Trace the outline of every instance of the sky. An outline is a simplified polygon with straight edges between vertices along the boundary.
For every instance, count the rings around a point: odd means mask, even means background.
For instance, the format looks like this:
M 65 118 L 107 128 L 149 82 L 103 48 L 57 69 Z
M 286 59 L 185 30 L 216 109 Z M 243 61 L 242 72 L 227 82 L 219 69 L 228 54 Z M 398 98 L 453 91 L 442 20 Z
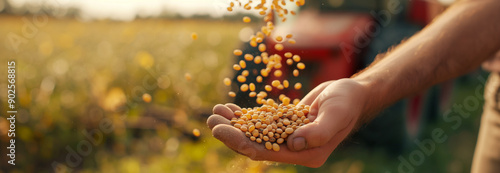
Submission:
M 232 14 L 225 9 L 229 6 L 230 0 L 8 0 L 11 5 L 15 8 L 25 9 L 26 8 L 32 11 L 38 10 L 42 6 L 50 6 L 51 8 L 58 9 L 64 12 L 64 9 L 70 8 L 78 8 L 81 12 L 81 18 L 85 20 L 106 19 L 104 18 L 127 21 L 135 19 L 136 16 L 145 17 L 154 17 L 166 12 L 170 14 L 179 14 L 182 16 L 187 17 L 198 14 L 203 15 L 207 14 L 213 17 L 219 17 L 230 14 Z M 243 12 L 245 11 L 236 9 L 232 12 Z

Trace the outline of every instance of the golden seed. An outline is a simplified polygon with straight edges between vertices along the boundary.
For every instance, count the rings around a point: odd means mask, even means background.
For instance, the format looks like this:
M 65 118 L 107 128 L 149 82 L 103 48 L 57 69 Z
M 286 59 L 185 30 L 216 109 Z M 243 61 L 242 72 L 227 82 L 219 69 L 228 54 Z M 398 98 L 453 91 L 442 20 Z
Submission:
M 243 92 L 249 91 L 248 90 L 248 84 L 243 84 L 240 86 L 240 90 Z
M 193 78 L 192 77 L 190 73 L 185 73 L 185 79 L 189 81 Z
M 273 144 L 272 146 L 271 142 L 266 142 L 265 145 L 266 149 L 270 150 L 273 149 Z
M 257 42 L 252 40 L 251 39 L 250 44 L 252 47 L 257 47 Z
M 272 91 L 272 87 L 269 85 L 265 85 L 265 90 L 269 92 Z
M 244 70 L 243 72 L 242 70 L 242 75 L 246 77 L 249 75 L 249 71 L 248 70 Z
M 235 92 L 230 91 L 229 93 L 228 91 L 228 95 L 231 97 L 235 97 L 236 96 Z
M 246 62 L 244 60 L 240 60 L 239 65 L 242 66 L 240 67 L 244 69 L 245 67 L 246 69 Z
M 252 136 L 250 132 L 247 132 L 246 131 L 245 136 L 248 137 Z
M 287 58 L 290 58 L 294 55 L 290 52 L 287 52 L 283 55 Z
M 243 22 L 247 23 L 251 22 L 251 18 L 247 16 L 246 16 L 244 17 L 243 18 Z
M 234 112 L 234 115 L 238 117 L 242 115 L 243 113 L 240 111 L 238 110 Z
M 296 105 L 300 103 L 300 99 L 297 98 L 293 100 L 293 104 Z
M 199 137 L 201 134 L 199 129 L 193 129 L 192 133 L 193 133 L 194 136 Z
M 261 74 L 263 77 L 267 77 L 269 74 L 266 69 L 261 69 Z
M 292 34 L 288 34 L 287 33 L 286 38 L 292 38 L 294 36 Z
M 280 86 L 279 84 L 277 88 L 280 90 L 283 90 L 284 88 L 284 87 L 281 83 Z
M 265 15 L 266 13 L 266 11 L 260 11 L 259 14 L 261 15 Z
M 288 120 L 284 120 L 283 123 L 285 125 L 290 125 L 290 121 Z
M 142 96 L 143 101 L 147 103 L 150 103 L 152 99 L 151 95 L 147 93 L 144 93 Z
M 256 79 L 257 82 L 260 83 L 261 83 L 263 79 L 262 76 L 257 76 Z
M 285 139 L 289 136 L 288 135 L 285 131 L 285 133 L 282 133 L 280 137 L 284 139 Z
M 279 138 L 279 140 L 278 138 L 276 142 L 279 144 L 281 144 L 285 141 L 284 140 L 283 138 Z
M 238 64 L 234 64 L 233 67 L 233 69 L 237 71 L 241 70 L 241 68 Z
M 263 38 L 261 37 L 257 37 L 256 40 L 257 43 L 261 43 L 263 40 Z
M 284 46 L 280 43 L 279 43 L 275 45 L 275 49 L 278 51 L 282 51 L 284 48 Z
M 279 80 L 273 80 L 271 84 L 273 85 L 271 86 L 278 87 L 280 84 Z
M 282 129 L 277 129 L 276 132 L 277 133 L 281 134 L 283 131 Z
M 246 125 L 242 125 L 240 129 L 241 131 L 246 132 L 248 129 Z
M 293 132 L 293 128 L 286 128 L 285 131 L 286 134 L 292 134 Z
M 249 86 L 250 91 L 255 91 L 256 88 L 254 83 L 250 83 Z
M 272 146 L 272 149 L 275 151 L 279 151 L 280 149 L 279 145 L 276 143 L 275 142 Z
M 282 36 L 278 36 L 274 39 L 277 39 L 275 40 L 279 42 L 283 41 L 283 37 Z
M 293 59 L 295 62 L 299 62 L 301 59 L 299 55 L 293 55 Z
M 250 125 L 248 129 L 249 132 L 253 132 L 254 129 L 255 131 L 255 126 L 254 125 Z
M 290 98 L 286 97 L 284 97 L 282 101 L 283 102 L 283 106 L 284 104 L 285 106 L 289 104 L 290 102 Z
M 278 62 L 278 64 L 277 62 L 274 66 L 275 69 L 278 69 L 282 67 L 282 64 Z
M 295 11 L 291 11 L 289 12 L 293 15 L 296 15 L 296 12 Z M 292 2 L 293 2 L 293 1 L 292 0 Z
M 283 82 L 283 86 L 286 88 L 290 87 L 289 86 L 289 84 L 288 80 L 284 80 Z
M 266 51 L 266 45 L 262 43 L 261 43 L 258 48 L 260 52 L 262 52 Z
M 238 56 L 242 55 L 242 51 L 239 49 L 235 49 L 233 52 L 234 55 Z
M 305 64 L 301 62 L 297 64 L 297 68 L 301 70 L 305 69 Z
M 240 129 L 242 125 L 238 123 L 233 125 L 235 126 L 234 127 L 238 128 L 239 129 Z
M 281 70 L 277 70 L 274 72 L 274 76 L 279 77 L 283 76 L 282 75 L 282 71 Z
M 227 11 L 232 11 L 233 10 L 232 7 L 227 7 Z
M 249 54 L 245 54 L 244 58 L 245 58 L 246 61 L 252 61 L 254 59 L 253 55 Z
M 304 120 L 305 125 L 306 124 L 310 122 L 311 121 L 307 118 L 305 119 Z
M 257 138 L 256 141 L 258 143 L 262 143 L 262 139 L 261 138 Z
M 256 139 L 253 135 L 252 137 L 251 135 L 250 140 L 255 141 Z
M 297 91 L 298 90 L 301 89 L 302 85 L 301 83 L 296 83 L 294 87 Z
M 262 58 L 260 56 L 256 56 L 254 59 L 254 63 L 256 64 L 260 64 L 262 62 Z
M 246 81 L 246 77 L 241 75 L 240 74 L 237 78 L 238 82 L 242 83 Z
M 286 62 L 288 65 L 292 65 L 293 64 L 293 60 L 291 59 L 287 59 Z
M 296 69 L 293 70 L 293 74 L 296 78 L 299 74 L 299 71 Z
M 257 122 L 255 125 L 256 128 L 261 128 L 261 122 Z
M 231 80 L 228 78 L 224 78 L 224 80 L 223 80 L 225 85 L 228 86 L 232 85 L 231 84 Z
M 249 97 L 254 97 L 258 94 L 257 93 L 252 91 L 252 92 L 249 93 Z
M 191 35 L 191 38 L 194 40 L 196 40 L 198 37 L 197 33 L 193 32 Z

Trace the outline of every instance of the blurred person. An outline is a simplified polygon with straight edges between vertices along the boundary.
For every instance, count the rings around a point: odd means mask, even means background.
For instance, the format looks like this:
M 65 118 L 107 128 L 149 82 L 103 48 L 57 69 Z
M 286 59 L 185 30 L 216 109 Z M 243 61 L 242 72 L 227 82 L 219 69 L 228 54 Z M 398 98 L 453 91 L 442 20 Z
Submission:
M 500 98 L 500 21 L 500 0 L 463 0 L 454 4 L 435 20 L 421 31 L 386 53 L 378 55 L 376 59 L 369 67 L 349 78 L 325 82 L 318 86 L 307 94 L 299 104 L 312 105 L 308 116 L 313 122 L 298 129 L 288 137 L 287 147 L 283 147 L 279 152 L 269 151 L 260 144 L 251 141 L 239 130 L 231 126 L 229 120 L 234 116 L 233 112 L 240 108 L 234 104 L 216 105 L 213 110 L 213 115 L 208 118 L 207 123 L 215 137 L 223 142 L 230 148 L 254 160 L 267 160 L 302 165 L 310 167 L 320 167 L 339 144 L 349 135 L 374 118 L 376 113 L 400 99 L 418 92 L 438 83 L 457 77 L 473 70 L 482 64 L 484 68 L 491 71 L 484 93 L 485 102 L 478 139 L 473 159 L 472 172 L 500 172 L 500 110 L 499 106 Z

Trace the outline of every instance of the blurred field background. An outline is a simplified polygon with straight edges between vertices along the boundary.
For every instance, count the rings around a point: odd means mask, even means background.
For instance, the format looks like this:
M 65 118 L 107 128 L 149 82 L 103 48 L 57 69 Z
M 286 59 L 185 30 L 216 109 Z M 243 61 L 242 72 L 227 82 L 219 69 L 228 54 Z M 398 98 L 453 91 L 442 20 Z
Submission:
M 0 86 L 6 86 L 6 61 L 16 60 L 17 79 L 16 85 L 18 109 L 16 128 L 16 167 L 7 165 L 7 158 L 4 152 L 8 143 L 6 133 L 9 124 L 4 117 L 0 118 L 0 160 L 1 172 L 346 172 L 350 173 L 365 172 L 396 172 L 400 163 L 398 156 L 389 154 L 383 149 L 351 139 L 335 151 L 325 165 L 317 170 L 295 165 L 252 161 L 234 152 L 212 137 L 205 122 L 215 104 L 233 101 L 226 96 L 229 88 L 223 85 L 222 78 L 233 76 L 232 65 L 235 61 L 231 50 L 241 47 L 240 32 L 243 28 L 258 28 L 258 23 L 245 24 L 238 20 L 210 19 L 139 19 L 129 22 L 119 22 L 107 20 L 84 22 L 70 18 L 48 18 L 47 23 L 39 27 L 32 38 L 26 38 L 27 42 L 20 44 L 18 54 L 9 48 L 5 38 L 11 33 L 23 36 L 24 25 L 33 19 L 33 15 L 17 15 L 1 14 L 0 18 L 2 45 L 0 49 L 1 69 Z M 450 125 L 440 118 L 428 124 L 418 139 L 426 139 L 435 127 L 443 128 L 448 137 L 445 143 L 436 145 L 436 152 L 425 158 L 425 163 L 415 167 L 416 172 L 469 172 L 478 129 L 480 114 L 480 109 L 464 120 L 457 130 L 448 130 Z M 488 75 L 481 73 L 474 73 L 457 81 L 451 103 L 461 104 L 466 97 L 474 95 L 475 87 L 482 84 L 475 77 Z M 98 134 L 92 139 L 100 139 L 89 148 L 82 147 L 89 154 L 81 157 L 81 162 L 70 160 L 74 165 L 68 164 L 68 149 L 76 151 L 83 146 L 82 141 L 90 141 L 82 131 Z M 1 87 L 0 93 L 2 110 L 6 110 L 6 87 Z M 418 147 L 409 144 L 401 155 L 405 158 Z M 141 98 L 144 93 L 152 95 L 152 103 L 145 103 Z M 191 131 L 196 128 L 201 130 L 201 137 L 194 137 Z M 110 131 L 103 130 L 102 124 L 112 123 Z M 192 41 L 190 34 L 196 32 L 199 38 Z M 191 80 L 184 79 L 187 72 L 193 76 Z

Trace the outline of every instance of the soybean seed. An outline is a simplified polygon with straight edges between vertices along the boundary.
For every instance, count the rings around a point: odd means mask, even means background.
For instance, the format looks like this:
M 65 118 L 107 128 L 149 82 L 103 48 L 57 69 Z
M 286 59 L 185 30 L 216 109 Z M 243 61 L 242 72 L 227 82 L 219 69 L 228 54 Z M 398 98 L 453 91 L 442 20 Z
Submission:
M 235 97 L 236 96 L 235 92 L 230 91 L 229 93 L 228 91 L 228 95 L 231 97 Z
M 257 76 L 256 79 L 257 82 L 260 83 L 261 83 L 263 79 L 262 76 Z
M 224 78 L 224 80 L 223 80 L 225 85 L 228 86 L 232 85 L 231 84 L 231 80 L 228 78 Z
M 282 75 L 282 71 L 281 70 L 277 70 L 274 72 L 274 76 L 279 77 L 283 76 Z
M 266 51 L 266 45 L 262 43 L 261 43 L 258 48 L 260 52 L 262 52 Z
M 240 86 L 240 90 L 243 92 L 249 91 L 248 90 L 248 84 L 243 84 Z
M 191 35 L 192 40 L 196 40 L 198 37 L 197 33 L 193 32 Z
M 245 67 L 246 69 L 246 62 L 244 60 L 240 60 L 239 65 L 242 66 L 240 67 L 244 69 Z
M 233 52 L 234 55 L 238 56 L 242 55 L 242 51 L 239 49 L 235 49 Z
M 244 17 L 243 18 L 243 22 L 247 23 L 251 22 L 251 18 L 247 16 L 246 16 Z
M 275 142 L 272 146 L 272 149 L 275 151 L 279 151 L 280 150 L 280 146 L 276 143 Z
M 276 142 L 279 144 L 281 144 L 285 141 L 284 140 L 283 138 L 279 138 L 279 140 L 278 138 Z
M 284 47 L 281 43 L 277 43 L 279 44 L 276 44 L 274 48 L 278 51 L 282 51 L 284 48 Z
M 246 61 L 252 61 L 254 59 L 253 55 L 249 54 L 245 54 L 244 58 L 245 58 Z
M 303 70 L 305 68 L 305 64 L 301 62 L 297 64 L 297 68 L 301 70 Z
M 296 69 L 293 70 L 293 74 L 296 78 L 299 74 L 299 71 Z
M 296 83 L 294 86 L 295 89 L 297 90 L 301 89 L 302 85 L 301 83 Z
M 295 62 L 299 62 L 301 59 L 299 55 L 293 55 L 293 59 Z
M 273 144 L 272 146 L 271 142 L 266 142 L 265 145 L 266 149 L 270 150 L 273 149 Z
M 237 78 L 237 81 L 241 83 L 242 83 L 246 81 L 246 77 L 241 75 L 240 74 Z
M 237 71 L 241 70 L 241 68 L 238 64 L 234 64 L 233 67 L 233 69 Z
M 287 52 L 283 55 L 287 58 L 290 58 L 294 55 L 290 52 Z
M 192 132 L 194 136 L 199 137 L 201 134 L 199 129 L 193 129 L 193 132 Z

